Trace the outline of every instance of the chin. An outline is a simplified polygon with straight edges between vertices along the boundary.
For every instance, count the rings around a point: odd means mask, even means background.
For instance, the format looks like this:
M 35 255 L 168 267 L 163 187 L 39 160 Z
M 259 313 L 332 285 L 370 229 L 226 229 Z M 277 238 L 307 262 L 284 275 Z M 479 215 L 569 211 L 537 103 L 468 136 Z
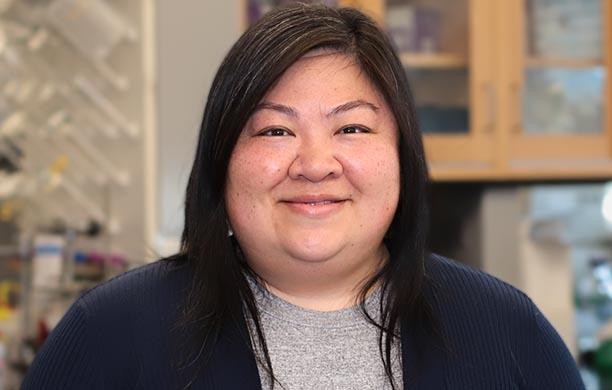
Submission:
M 316 253 L 311 253 L 301 252 L 295 251 L 297 252 L 291 253 L 292 257 L 304 262 L 311 263 L 323 263 L 333 257 L 335 253 L 333 252 L 324 252 L 320 251 Z
M 300 241 L 287 243 L 285 247 L 286 252 L 294 258 L 299 259 L 303 261 L 316 263 L 317 262 L 323 262 L 334 256 L 341 251 L 344 246 L 341 242 L 324 238 L 320 239 L 310 239 L 304 240 L 303 237 Z

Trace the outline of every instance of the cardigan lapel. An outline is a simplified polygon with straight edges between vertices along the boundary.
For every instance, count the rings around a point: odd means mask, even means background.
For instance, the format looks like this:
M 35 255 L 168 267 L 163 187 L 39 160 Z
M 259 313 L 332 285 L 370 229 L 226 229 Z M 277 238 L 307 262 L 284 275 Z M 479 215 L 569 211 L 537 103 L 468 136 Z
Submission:
M 401 329 L 402 360 L 404 389 L 414 390 L 415 389 L 446 389 L 447 358 L 445 354 L 433 341 L 432 336 L 417 336 L 413 328 L 409 325 L 405 324 Z M 422 354 L 418 355 L 416 351 L 417 342 L 423 349 Z M 417 373 L 418 363 L 421 372 Z
M 203 374 L 199 378 L 200 380 L 195 387 L 195 389 L 246 390 L 261 390 L 261 383 L 255 358 L 250 349 L 250 340 L 247 327 L 246 322 L 243 316 L 238 316 L 239 320 L 238 326 L 231 326 L 224 328 L 214 349 L 210 363 Z

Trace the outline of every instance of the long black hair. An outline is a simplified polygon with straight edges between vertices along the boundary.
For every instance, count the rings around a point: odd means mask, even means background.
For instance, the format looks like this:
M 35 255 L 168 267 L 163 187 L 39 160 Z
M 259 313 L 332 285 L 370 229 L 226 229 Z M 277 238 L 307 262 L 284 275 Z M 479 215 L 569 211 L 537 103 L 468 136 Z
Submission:
M 398 336 L 396 330 L 399 325 L 409 321 L 426 333 L 435 328 L 436 319 L 423 295 L 428 219 L 427 195 L 428 175 L 421 134 L 416 120 L 414 104 L 404 69 L 388 37 L 372 19 L 357 10 L 349 8 L 335 8 L 319 5 L 295 4 L 271 11 L 245 32 L 233 46 L 220 66 L 210 89 L 201 125 L 197 148 L 186 191 L 185 206 L 185 222 L 178 261 L 191 265 L 193 279 L 179 326 L 194 326 L 193 337 L 200 347 L 185 362 L 204 367 L 210 359 L 212 347 L 224 327 L 239 324 L 244 309 L 254 321 L 256 338 L 264 357 L 264 365 L 274 384 L 275 380 L 256 305 L 244 273 L 251 272 L 235 239 L 228 235 L 227 215 L 224 200 L 228 164 L 239 135 L 256 106 L 284 72 L 303 55 L 315 49 L 328 48 L 352 57 L 382 94 L 394 114 L 399 131 L 400 194 L 395 216 L 383 240 L 390 254 L 388 261 L 364 286 L 359 295 L 361 307 L 368 292 L 378 281 L 387 299 L 381 301 L 381 318 L 379 324 L 379 351 L 388 377 L 395 389 L 391 365 L 391 345 Z M 371 322 L 376 322 L 366 313 Z

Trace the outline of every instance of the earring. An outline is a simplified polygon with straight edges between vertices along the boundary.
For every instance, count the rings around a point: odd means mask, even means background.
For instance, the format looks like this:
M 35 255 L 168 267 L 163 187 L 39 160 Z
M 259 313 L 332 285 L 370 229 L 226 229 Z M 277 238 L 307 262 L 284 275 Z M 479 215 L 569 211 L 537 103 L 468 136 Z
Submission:
M 234 235 L 234 233 L 228 220 L 226 218 L 226 223 L 228 227 L 228 237 L 230 237 Z

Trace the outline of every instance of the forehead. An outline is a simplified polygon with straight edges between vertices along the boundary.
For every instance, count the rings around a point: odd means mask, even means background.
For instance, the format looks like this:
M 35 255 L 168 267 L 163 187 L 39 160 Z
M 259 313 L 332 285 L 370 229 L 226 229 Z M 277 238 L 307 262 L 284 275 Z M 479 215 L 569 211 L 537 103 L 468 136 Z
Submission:
M 327 49 L 317 49 L 306 54 L 289 67 L 270 90 L 266 93 L 264 100 L 296 106 L 302 104 L 317 103 L 323 106 L 338 104 L 348 100 L 360 99 L 367 100 L 373 103 L 384 104 L 382 97 L 375 85 L 371 81 L 361 67 L 352 56 Z

